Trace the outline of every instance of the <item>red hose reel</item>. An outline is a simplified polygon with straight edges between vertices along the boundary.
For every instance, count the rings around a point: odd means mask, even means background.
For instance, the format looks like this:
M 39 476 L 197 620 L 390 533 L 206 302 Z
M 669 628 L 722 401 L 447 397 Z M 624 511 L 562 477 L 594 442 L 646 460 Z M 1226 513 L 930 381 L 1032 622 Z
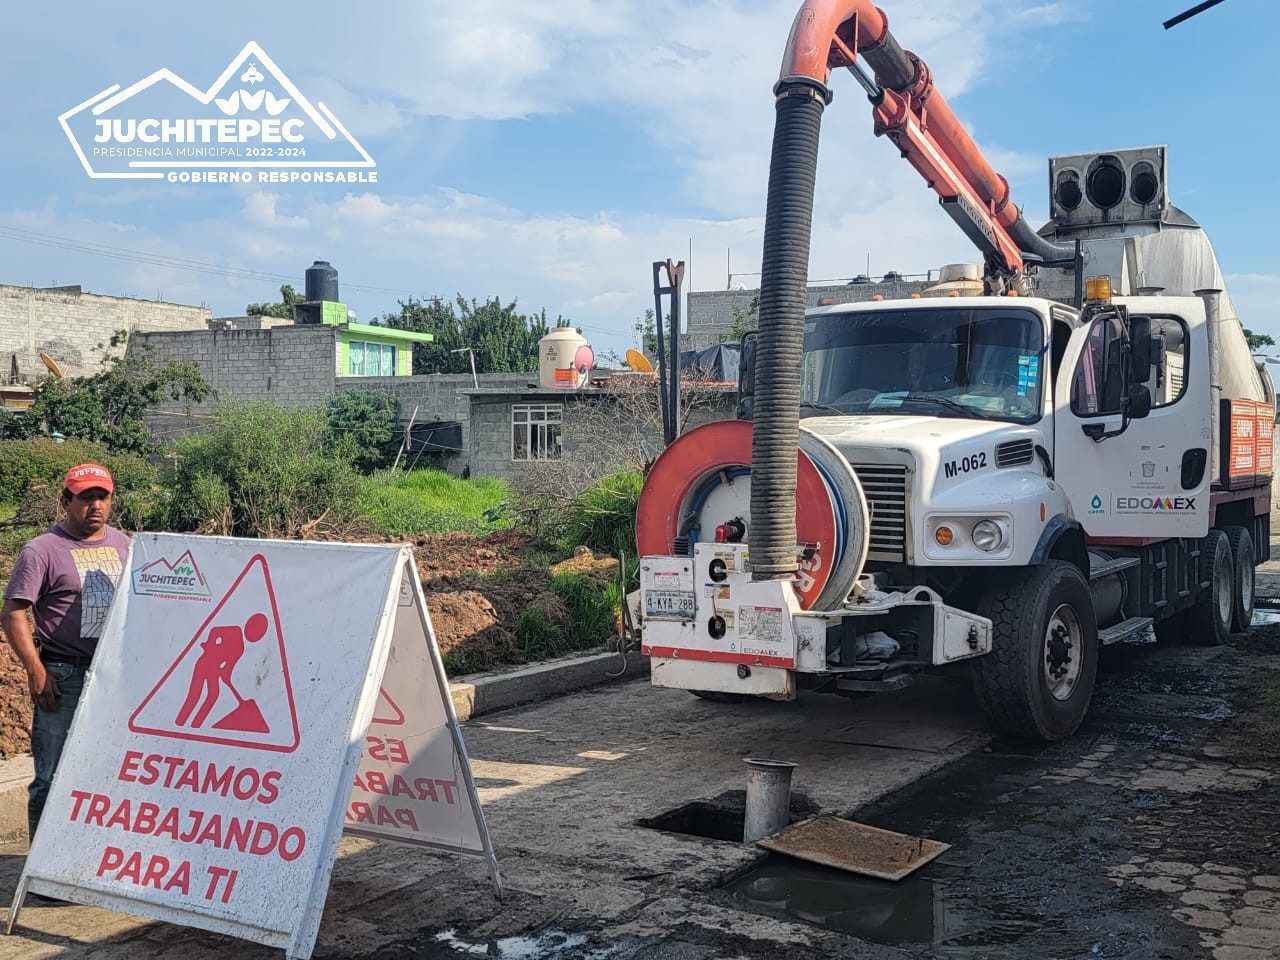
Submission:
M 714 541 L 717 526 L 739 519 L 747 520 L 747 542 L 751 541 L 749 517 L 715 516 L 704 505 L 708 486 L 719 483 L 748 483 L 751 459 L 752 423 L 741 420 L 723 420 L 704 425 L 679 436 L 658 458 L 646 479 L 637 508 L 637 540 L 640 556 L 673 555 L 681 532 L 698 542 Z M 812 609 L 829 585 L 847 593 L 865 561 L 867 525 L 861 491 L 847 462 L 827 443 L 802 430 L 802 444 L 820 455 L 821 464 L 805 449 L 798 450 L 796 502 L 798 542 L 812 546 L 802 561 L 796 590 L 803 608 Z M 832 473 L 844 473 L 833 482 Z

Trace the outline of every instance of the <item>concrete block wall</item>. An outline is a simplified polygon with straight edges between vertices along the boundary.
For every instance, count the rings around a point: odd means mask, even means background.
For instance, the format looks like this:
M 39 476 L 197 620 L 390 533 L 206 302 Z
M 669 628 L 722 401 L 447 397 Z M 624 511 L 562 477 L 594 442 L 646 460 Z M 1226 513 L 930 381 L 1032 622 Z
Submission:
M 52 357 L 69 377 L 97 373 L 111 337 L 121 329 L 133 334 L 161 331 L 205 329 L 212 313 L 207 307 L 85 293 L 78 287 L 37 288 L 0 284 L 0 375 L 7 378 L 16 357 L 20 378 L 34 383 L 47 373 L 38 355 L 41 351 Z
M 547 403 L 562 402 L 567 405 L 597 399 L 608 403 L 608 394 L 569 394 L 562 397 L 545 391 L 530 391 L 527 396 L 516 394 L 471 397 L 469 459 L 472 475 L 499 477 L 518 484 L 533 465 L 526 461 L 512 461 L 512 404 L 517 403 Z M 685 431 L 709 422 L 734 417 L 737 390 L 726 389 L 694 408 L 683 427 Z M 617 427 L 620 436 L 651 459 L 662 451 L 662 438 L 649 423 L 641 424 L 618 422 Z M 594 461 L 582 438 L 574 435 L 572 410 L 567 409 L 563 417 L 562 442 L 564 460 L 581 462 L 585 468 Z M 609 473 L 610 464 L 595 464 L 597 473 Z
M 255 330 L 211 330 L 141 334 L 133 339 L 130 348 L 140 350 L 149 347 L 157 361 L 191 362 L 198 365 L 203 376 L 217 392 L 217 398 L 202 405 L 205 413 L 220 400 L 267 400 L 292 405 L 307 405 L 323 402 L 334 393 L 336 379 L 333 368 L 335 331 L 330 327 L 301 325 Z M 169 404 L 166 409 L 182 408 L 183 404 Z
M 691 291 L 688 297 L 685 349 L 703 349 L 730 338 L 734 323 L 734 311 L 748 311 L 759 290 Z M 817 306 L 819 298 L 833 298 L 837 304 L 868 301 L 878 294 L 886 299 L 905 298 L 922 291 L 936 281 L 912 280 L 898 282 L 809 286 L 807 302 L 809 306 Z
M 398 377 L 337 378 L 337 390 L 366 389 L 389 390 L 397 397 L 401 422 L 406 424 L 417 407 L 417 423 L 439 420 L 456 420 L 462 423 L 462 454 L 439 457 L 439 465 L 455 475 L 460 474 L 471 462 L 471 407 L 468 396 L 461 391 L 474 389 L 472 374 L 468 374 L 438 374 Z M 477 376 L 481 389 L 521 390 L 537 381 L 537 373 L 490 373 Z M 510 430 L 507 426 L 508 444 Z M 477 472 L 473 464 L 472 471 Z

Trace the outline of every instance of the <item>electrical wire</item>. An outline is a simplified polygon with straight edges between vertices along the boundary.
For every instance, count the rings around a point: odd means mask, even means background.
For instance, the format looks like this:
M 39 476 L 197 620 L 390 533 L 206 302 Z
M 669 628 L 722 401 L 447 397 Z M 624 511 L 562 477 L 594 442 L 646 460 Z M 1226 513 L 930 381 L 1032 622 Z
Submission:
M 284 284 L 297 282 L 298 277 L 124 248 L 113 245 L 32 231 L 0 224 L 0 237 L 16 241 L 123 261 L 230 278 Z M 341 288 L 362 293 L 383 294 L 413 299 L 422 302 L 446 303 L 442 296 L 415 293 L 402 289 L 368 284 L 342 279 Z M 574 323 L 575 328 L 618 337 L 630 336 L 632 331 L 618 330 L 603 326 Z
M 297 283 L 297 277 L 257 270 L 130 249 L 107 244 L 26 230 L 0 224 L 0 237 L 22 242 L 125 261 L 226 277 L 276 283 Z M 418 294 L 399 288 L 387 287 L 344 280 L 342 286 L 353 291 L 412 297 L 417 300 L 443 302 L 440 296 Z

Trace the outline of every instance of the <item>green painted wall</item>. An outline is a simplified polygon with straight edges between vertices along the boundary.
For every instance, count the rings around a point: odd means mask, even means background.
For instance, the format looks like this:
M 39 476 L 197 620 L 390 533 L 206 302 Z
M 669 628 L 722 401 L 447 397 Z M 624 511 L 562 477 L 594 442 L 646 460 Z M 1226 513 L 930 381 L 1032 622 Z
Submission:
M 340 377 L 350 377 L 350 342 L 355 341 L 366 343 L 377 343 L 394 347 L 396 351 L 394 376 L 407 376 L 412 374 L 412 342 L 393 336 L 384 336 L 362 332 L 355 334 L 339 329 L 336 356 L 336 374 Z

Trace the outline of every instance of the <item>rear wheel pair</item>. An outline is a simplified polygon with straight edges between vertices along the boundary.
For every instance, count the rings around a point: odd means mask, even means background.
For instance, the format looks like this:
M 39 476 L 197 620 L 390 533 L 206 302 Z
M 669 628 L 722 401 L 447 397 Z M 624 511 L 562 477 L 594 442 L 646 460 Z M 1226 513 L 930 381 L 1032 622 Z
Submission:
M 1226 642 L 1232 633 L 1247 630 L 1252 620 L 1255 601 L 1255 550 L 1250 532 L 1244 527 L 1233 526 L 1210 531 L 1201 543 L 1201 582 L 1207 581 L 1208 586 L 1198 594 L 1192 608 L 1159 622 L 1155 625 L 1156 637 L 1162 641 L 1187 642 L 1204 646 L 1213 646 Z

